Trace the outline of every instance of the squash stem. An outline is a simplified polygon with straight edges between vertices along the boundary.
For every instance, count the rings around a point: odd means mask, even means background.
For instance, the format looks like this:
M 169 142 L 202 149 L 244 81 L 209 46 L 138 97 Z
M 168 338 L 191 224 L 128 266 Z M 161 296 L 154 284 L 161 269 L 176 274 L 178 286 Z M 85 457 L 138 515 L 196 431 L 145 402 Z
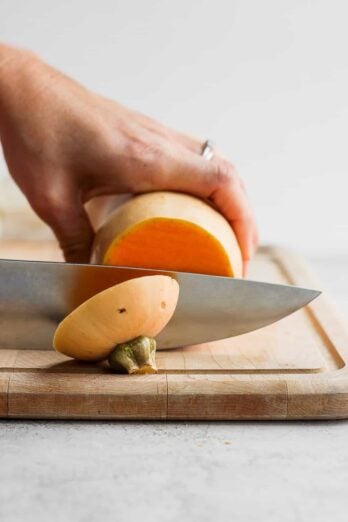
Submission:
M 125 343 L 118 344 L 110 354 L 108 360 L 111 368 L 118 373 L 141 374 L 157 373 L 157 368 L 155 360 L 156 345 L 156 341 L 152 338 L 144 336 L 140 336 Z

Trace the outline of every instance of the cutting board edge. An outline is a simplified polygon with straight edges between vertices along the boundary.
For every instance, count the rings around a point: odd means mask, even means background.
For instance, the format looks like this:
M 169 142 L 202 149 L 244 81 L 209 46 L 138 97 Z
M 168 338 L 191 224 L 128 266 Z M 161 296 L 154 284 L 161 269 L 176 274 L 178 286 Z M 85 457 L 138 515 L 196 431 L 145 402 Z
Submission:
M 61 380 L 61 390 L 41 392 L 30 379 L 30 374 L 10 375 L 7 392 L 3 402 L 8 407 L 0 409 L 0 418 L 80 419 L 101 420 L 204 420 L 248 420 L 343 419 L 348 418 L 348 369 L 318 374 L 314 374 L 310 379 L 292 375 L 283 379 L 271 379 L 267 376 L 263 379 L 258 379 L 257 384 L 246 376 L 234 375 L 207 376 L 192 374 L 152 376 L 149 383 L 154 383 L 153 390 L 147 393 L 147 402 L 155 406 L 150 408 L 143 401 L 138 389 L 131 392 L 114 390 L 110 393 L 100 393 L 92 397 L 79 388 L 75 390 L 70 386 L 70 410 L 67 410 L 67 399 L 63 392 L 67 383 Z M 72 374 L 62 374 L 68 381 L 72 381 Z M 32 372 L 33 378 L 37 377 L 37 372 Z M 100 374 L 97 378 L 104 378 Z

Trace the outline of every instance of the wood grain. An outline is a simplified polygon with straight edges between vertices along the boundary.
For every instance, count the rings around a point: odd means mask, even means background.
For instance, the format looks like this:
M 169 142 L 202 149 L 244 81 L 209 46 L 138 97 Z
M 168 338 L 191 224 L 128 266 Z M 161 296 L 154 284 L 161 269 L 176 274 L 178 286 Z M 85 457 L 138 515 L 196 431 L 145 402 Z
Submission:
M 3 418 L 8 416 L 8 397 L 9 383 L 11 375 L 11 373 L 7 372 L 0 372 L 0 417 Z
M 65 418 L 135 419 L 139 418 L 157 420 L 165 419 L 167 410 L 167 386 L 165 376 L 140 376 L 131 379 L 126 376 L 115 376 L 111 374 L 83 373 L 30 372 L 14 372 L 11 377 L 8 401 L 8 415 L 12 417 L 29 418 Z
M 244 419 L 313 419 L 348 418 L 348 335 L 346 326 L 327 297 L 323 295 L 307 307 L 273 325 L 245 335 L 217 342 L 175 350 L 158 352 L 157 360 L 159 371 L 157 375 L 133 377 L 110 374 L 106 363 L 90 364 L 75 361 L 53 351 L 26 351 L 0 350 L 0 417 L 27 418 L 138 419 L 202 419 L 221 420 Z M 320 288 L 318 284 L 302 261 L 291 253 L 278 248 L 265 248 L 260 251 L 251 268 L 251 278 L 260 280 Z M 60 254 L 53 243 L 42 244 L 7 242 L 0 245 L 0 257 L 56 260 L 60 259 Z

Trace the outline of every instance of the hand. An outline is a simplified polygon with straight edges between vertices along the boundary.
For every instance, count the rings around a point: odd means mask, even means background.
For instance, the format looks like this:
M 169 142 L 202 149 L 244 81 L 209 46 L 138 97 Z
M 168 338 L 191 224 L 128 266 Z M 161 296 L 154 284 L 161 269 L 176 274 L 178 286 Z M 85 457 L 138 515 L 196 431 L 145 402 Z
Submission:
M 88 262 L 94 233 L 84 206 L 93 197 L 107 194 L 136 193 L 159 190 L 183 191 L 210 200 L 227 219 L 236 233 L 245 263 L 251 258 L 258 241 L 256 224 L 242 182 L 233 165 L 219 155 L 208 161 L 200 156 L 202 141 L 169 129 L 149 118 L 91 92 L 46 64 L 29 52 L 0 46 L 0 58 L 5 55 L 0 72 L 0 134 L 5 157 L 10 173 L 26 196 L 33 209 L 53 230 L 68 262 Z

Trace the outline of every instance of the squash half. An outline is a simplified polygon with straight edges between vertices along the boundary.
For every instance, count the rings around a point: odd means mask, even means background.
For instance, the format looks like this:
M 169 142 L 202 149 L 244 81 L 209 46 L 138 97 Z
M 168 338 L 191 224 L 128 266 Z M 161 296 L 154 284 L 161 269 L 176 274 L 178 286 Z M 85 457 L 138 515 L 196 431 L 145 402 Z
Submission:
M 208 204 L 197 198 L 182 193 L 168 192 L 153 192 L 134 197 L 116 209 L 110 216 L 105 224 L 97 231 L 93 251 L 92 262 L 96 263 L 198 273 L 225 276 L 242 277 L 242 257 L 236 237 L 230 225 L 224 217 Z

